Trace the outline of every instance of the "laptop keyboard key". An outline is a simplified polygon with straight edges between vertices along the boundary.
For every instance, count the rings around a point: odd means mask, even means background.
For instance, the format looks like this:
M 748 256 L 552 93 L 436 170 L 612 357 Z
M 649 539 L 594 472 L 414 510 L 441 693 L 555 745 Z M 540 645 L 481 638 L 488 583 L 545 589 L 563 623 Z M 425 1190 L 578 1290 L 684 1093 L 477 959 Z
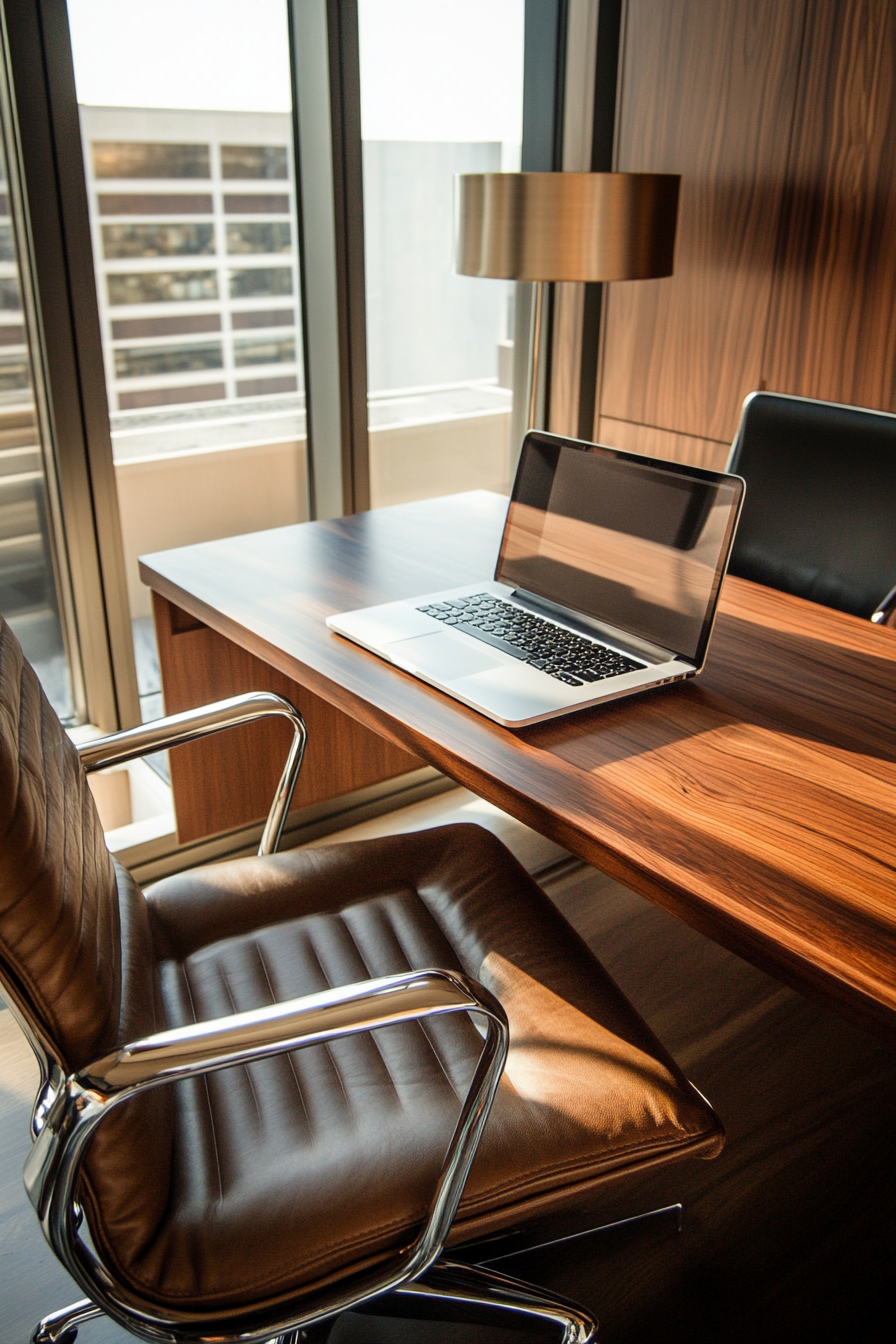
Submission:
M 421 612 L 462 631 L 570 685 L 588 684 L 635 669 L 643 665 L 595 642 L 488 594 L 479 594 L 469 598 L 450 599 L 418 608 Z
M 499 649 L 517 659 L 525 661 L 527 657 L 525 652 L 497 635 L 462 621 L 452 622 L 460 630 L 494 647 Z

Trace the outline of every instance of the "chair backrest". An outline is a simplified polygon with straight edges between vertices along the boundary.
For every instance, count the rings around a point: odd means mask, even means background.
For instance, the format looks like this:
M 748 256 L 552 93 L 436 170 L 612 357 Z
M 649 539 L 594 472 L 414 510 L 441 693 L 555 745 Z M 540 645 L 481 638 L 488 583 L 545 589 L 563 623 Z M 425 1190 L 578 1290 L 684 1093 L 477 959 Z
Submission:
M 0 622 L 0 978 L 45 1049 L 68 1071 L 82 1067 L 115 1045 L 123 1035 L 144 1034 L 161 1025 L 159 999 L 154 991 L 155 969 L 143 896 L 122 869 L 117 872 L 104 843 L 103 831 L 75 749 L 48 702 L 9 625 Z
M 747 398 L 727 469 L 746 478 L 746 494 L 729 567 L 730 573 L 866 618 L 871 615 L 896 582 L 896 415 L 773 393 L 755 393 Z
M 67 1073 L 78 1070 L 118 1045 L 165 1026 L 159 977 L 143 894 L 126 870 L 113 862 L 105 846 L 101 824 L 75 749 L 48 702 L 9 625 L 0 618 L 0 983 L 21 1017 L 50 1059 L 55 1059 Z M 113 1263 L 117 1259 L 116 1240 L 128 1242 L 132 1258 L 162 1217 L 166 1203 L 173 1152 L 172 1109 L 168 1089 L 158 1089 L 113 1112 L 99 1130 L 88 1153 L 81 1196 L 94 1239 Z

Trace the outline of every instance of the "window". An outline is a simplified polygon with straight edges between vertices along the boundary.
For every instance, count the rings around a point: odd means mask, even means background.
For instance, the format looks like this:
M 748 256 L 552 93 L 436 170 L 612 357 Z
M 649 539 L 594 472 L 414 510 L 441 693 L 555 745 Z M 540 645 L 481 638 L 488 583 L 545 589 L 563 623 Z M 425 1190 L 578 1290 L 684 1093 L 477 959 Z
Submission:
M 149 591 L 138 580 L 139 554 L 296 521 L 307 516 L 304 407 L 287 0 L 182 0 L 168 6 L 141 0 L 110 6 L 94 0 L 68 0 L 115 469 L 143 717 L 159 712 L 158 677 L 153 662 Z M 255 258 L 277 258 L 277 265 L 254 265 Z
M 28 389 L 30 385 L 30 369 L 26 354 L 10 354 L 0 353 L 0 394 Z
M 519 169 L 522 134 L 523 0 L 431 0 L 425 5 L 398 5 L 385 0 L 359 0 L 371 504 L 376 506 L 479 486 L 508 491 L 511 465 L 512 349 L 514 286 L 510 283 L 455 275 L 453 263 L 454 178 L 456 174 Z M 445 426 L 451 424 L 451 453 L 445 453 Z
M 229 290 L 232 298 L 254 298 L 262 296 L 291 295 L 293 291 L 293 274 L 291 268 L 281 267 L 257 267 L 252 269 L 242 270 L 231 270 L 229 276 Z
M 215 369 L 223 367 L 223 353 L 220 341 L 203 344 L 121 348 L 117 348 L 114 354 L 116 375 L 120 378 L 146 377 L 158 374 L 178 373 L 206 369 Z
M 214 228 L 211 224 L 148 224 L 102 225 L 103 256 L 107 259 L 180 255 L 207 255 L 215 253 Z
M 291 225 L 287 222 L 242 222 L 226 224 L 226 243 L 228 254 L 244 253 L 290 253 L 292 246 Z
M 137 179 L 160 178 L 210 178 L 209 146 L 204 144 L 113 142 L 93 141 L 92 148 L 94 175 L 98 178 L 122 178 Z
M 294 337 L 275 339 L 238 340 L 234 342 L 234 362 L 239 367 L 247 365 L 287 362 L 294 362 L 296 358 L 296 346 Z
M 18 278 L 14 275 L 0 275 L 0 311 L 8 311 L 19 312 L 21 308 Z
M 334 164 L 310 153 L 328 137 L 329 96 L 317 78 L 334 43 L 349 35 L 335 78 L 353 99 L 352 6 L 324 5 L 328 24 L 349 23 L 315 35 L 306 17 L 314 7 L 285 0 L 67 0 L 63 5 L 8 0 L 2 39 L 18 95 L 22 164 L 11 131 L 4 143 L 15 168 L 8 191 L 0 178 L 0 470 L 9 503 L 13 446 L 28 470 L 24 533 L 0 532 L 0 588 L 6 582 L 4 566 L 26 539 L 25 586 L 0 604 L 13 614 L 60 713 L 111 727 L 161 710 L 147 592 L 138 579 L 138 554 L 290 522 L 307 516 L 303 335 L 290 58 L 314 116 L 302 117 L 303 165 L 311 201 L 329 203 L 328 166 L 352 187 L 336 231 L 357 262 L 363 220 L 358 201 L 357 124 L 345 124 L 346 157 Z M 523 0 L 359 0 L 377 21 L 362 32 L 365 129 L 368 141 L 436 145 L 427 109 L 433 90 L 407 90 L 408 74 L 426 67 L 433 31 L 450 59 L 453 103 L 481 109 L 483 87 L 509 107 L 505 70 L 516 61 L 513 17 Z M 409 427 L 413 461 L 398 469 L 399 493 L 427 462 L 418 431 L 428 418 L 449 426 L 444 464 L 455 459 L 453 429 L 470 416 L 470 390 L 498 384 L 492 369 L 437 374 L 438 385 L 397 386 L 371 334 L 400 331 L 402 314 L 385 284 L 396 255 L 440 250 L 441 275 L 452 274 L 449 235 L 434 250 L 424 214 L 387 234 L 403 196 L 392 193 L 397 168 L 409 190 L 416 167 L 389 148 L 367 148 L 368 207 L 383 265 L 376 277 L 368 237 L 372 444 L 380 444 L 396 422 Z M 366 507 L 363 334 L 354 320 L 346 356 L 345 313 L 358 313 L 359 270 L 348 276 L 314 254 L 304 274 L 324 277 L 314 296 L 314 376 L 354 389 L 349 430 L 322 408 L 316 504 L 323 515 L 352 501 Z M 397 131 L 370 123 L 370 37 L 378 23 L 387 40 L 378 77 L 412 113 Z M 410 338 L 422 348 L 439 325 L 455 333 L 457 315 L 436 285 L 417 297 L 415 315 L 429 313 Z M 66 169 L 74 147 L 66 13 L 74 60 L 88 212 Z M 502 143 L 502 162 L 513 138 L 481 122 L 473 129 L 452 127 L 451 144 Z M 98 348 L 83 283 L 90 275 L 89 232 L 102 346 Z M 332 244 L 310 207 L 303 225 L 315 248 Z M 25 175 L 34 240 L 21 206 L 17 172 Z M 132 644 L 122 623 L 129 604 L 140 696 L 138 712 Z M 29 348 L 35 315 L 48 339 Z M 473 320 L 460 343 L 478 343 L 482 332 Z M 57 399 L 46 407 L 43 360 Z M 464 54 L 446 40 L 454 29 L 470 49 Z M 407 15 L 406 33 L 389 20 L 389 10 Z M 60 255 L 73 284 L 57 284 Z M 382 212 L 376 221 L 377 154 Z M 412 492 L 433 493 L 431 476 Z M 27 263 L 16 274 L 16 242 Z M 121 546 L 110 524 L 121 520 Z M 66 450 L 55 456 L 55 433 Z
M 281 145 L 221 145 L 221 174 L 223 179 L 286 179 L 288 175 L 287 154 L 286 147 Z
M 210 300 L 218 298 L 218 283 L 216 271 L 151 272 L 132 274 L 121 274 L 111 273 L 107 275 L 109 303 L 113 305 L 133 305 L 163 302 Z

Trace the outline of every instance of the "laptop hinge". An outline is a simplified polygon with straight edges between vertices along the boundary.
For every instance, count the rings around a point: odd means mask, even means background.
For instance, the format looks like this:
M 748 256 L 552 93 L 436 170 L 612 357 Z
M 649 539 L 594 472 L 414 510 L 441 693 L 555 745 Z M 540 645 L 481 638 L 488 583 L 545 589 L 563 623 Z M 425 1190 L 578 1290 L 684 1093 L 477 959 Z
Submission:
M 674 652 L 640 639 L 613 626 L 565 607 L 558 603 L 541 598 L 523 589 L 513 589 L 510 597 L 522 606 L 558 620 L 583 633 L 605 639 L 619 649 L 649 663 L 660 664 L 681 657 Z

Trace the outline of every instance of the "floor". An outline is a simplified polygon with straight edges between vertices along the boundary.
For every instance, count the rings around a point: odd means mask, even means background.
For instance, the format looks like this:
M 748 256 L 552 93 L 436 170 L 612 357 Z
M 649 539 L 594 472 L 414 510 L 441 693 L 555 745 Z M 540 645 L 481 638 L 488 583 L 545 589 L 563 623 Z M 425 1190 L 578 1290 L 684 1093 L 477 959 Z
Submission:
M 579 1300 L 600 1316 L 602 1344 L 834 1344 L 889 1344 L 895 1337 L 892 1282 L 896 1231 L 896 1075 L 892 1042 L 879 1040 L 793 993 L 602 875 L 560 865 L 544 886 L 725 1120 L 729 1142 L 721 1157 L 629 1181 L 599 1207 L 565 1219 L 556 1232 L 575 1232 L 682 1201 L 685 1207 L 681 1234 L 674 1217 L 661 1216 L 501 1262 L 502 1271 L 540 1282 Z M 36 1072 L 10 1014 L 0 1011 L 0 1314 L 3 1344 L 24 1344 L 38 1316 L 80 1296 L 43 1243 L 20 1181 Z M 332 1344 L 476 1344 L 508 1335 L 453 1325 L 437 1326 L 355 1317 L 339 1323 Z M 532 869 L 557 861 L 560 853 L 488 807 L 461 793 L 444 795 L 440 806 L 480 820 L 503 835 Z M 130 1337 L 106 1320 L 82 1326 L 83 1344 L 107 1344 Z M 391 818 L 396 829 L 442 820 L 434 799 L 418 814 Z

